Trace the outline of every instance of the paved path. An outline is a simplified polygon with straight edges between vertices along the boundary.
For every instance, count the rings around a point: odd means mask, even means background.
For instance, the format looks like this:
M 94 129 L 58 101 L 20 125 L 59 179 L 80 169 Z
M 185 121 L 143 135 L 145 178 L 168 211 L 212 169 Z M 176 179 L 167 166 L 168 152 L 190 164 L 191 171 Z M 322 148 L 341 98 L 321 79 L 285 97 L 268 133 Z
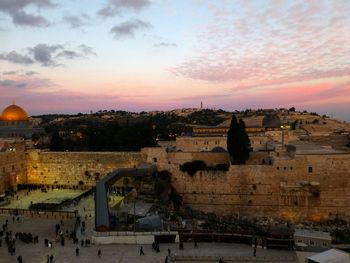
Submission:
M 155 263 L 164 263 L 168 247 L 174 253 L 179 256 L 187 257 L 182 262 L 218 262 L 212 257 L 236 257 L 237 261 L 226 261 L 229 262 L 263 262 L 268 263 L 272 262 L 276 263 L 275 259 L 269 262 L 269 258 L 274 259 L 281 257 L 293 260 L 296 258 L 295 253 L 291 251 L 257 249 L 257 259 L 252 258 L 253 250 L 249 245 L 236 244 L 214 243 L 198 243 L 198 248 L 194 248 L 193 243 L 184 243 L 184 250 L 178 250 L 178 244 L 160 244 L 160 254 L 153 251 L 150 245 L 144 245 L 145 256 L 139 256 L 140 245 L 107 245 L 84 247 L 78 246 L 81 254 L 77 257 L 74 250 L 78 247 L 72 241 L 67 238 L 64 246 L 57 242 L 53 241 L 53 248 L 44 247 L 44 239 L 55 240 L 55 226 L 60 221 L 51 219 L 35 219 L 27 217 L 21 217 L 19 223 L 13 222 L 11 216 L 0 215 L 0 226 L 1 230 L 6 219 L 9 219 L 9 230 L 13 232 L 30 232 L 34 235 L 39 235 L 39 244 L 26 244 L 19 240 L 16 241 L 16 256 L 11 256 L 8 252 L 3 236 L 2 245 L 0 248 L 0 263 L 6 263 L 17 262 L 17 256 L 21 255 L 23 259 L 23 263 L 47 263 L 47 255 L 54 255 L 54 262 L 65 263 L 85 262 L 126 263 L 136 263 L 140 262 Z M 94 216 L 93 197 L 90 196 L 81 200 L 77 206 L 68 208 L 78 211 L 82 219 L 86 221 L 86 232 L 82 234 L 79 230 L 78 233 L 78 239 L 91 239 L 91 231 L 94 226 Z M 74 220 L 63 220 L 63 232 L 72 230 L 75 222 Z M 99 248 L 102 252 L 102 258 L 96 255 Z M 280 262 L 288 263 L 293 261 L 280 260 Z M 209 259 L 214 259 L 211 261 L 206 261 Z M 190 261 L 188 257 L 192 257 Z
M 7 217 L 9 220 L 9 229 L 13 232 L 30 232 L 34 235 L 39 235 L 39 244 L 26 244 L 19 240 L 16 241 L 16 255 L 12 256 L 7 252 L 7 248 L 3 241 L 0 250 L 0 262 L 3 263 L 17 262 L 17 256 L 21 254 L 24 263 L 47 263 L 47 255 L 54 255 L 54 262 L 66 263 L 85 262 L 126 263 L 136 263 L 140 262 L 159 263 L 164 262 L 167 254 L 167 250 L 169 247 L 174 254 L 185 256 L 219 256 L 224 257 L 231 256 L 252 257 L 252 247 L 245 245 L 237 244 L 199 243 L 198 248 L 194 248 L 193 243 L 184 243 L 184 250 L 179 250 L 177 244 L 160 244 L 161 253 L 157 253 L 152 250 L 150 245 L 144 245 L 145 256 L 139 256 L 139 251 L 140 245 L 110 245 L 83 247 L 79 245 L 80 255 L 76 257 L 75 252 L 76 247 L 71 240 L 66 239 L 65 246 L 61 246 L 61 244 L 54 241 L 51 249 L 44 246 L 44 239 L 48 237 L 51 241 L 55 239 L 55 224 L 60 222 L 56 220 L 43 220 L 28 218 L 21 218 L 20 222 L 12 223 L 11 217 L 0 216 L 0 221 L 1 227 Z M 257 249 L 257 259 L 265 257 L 277 257 L 282 256 L 290 258 L 295 258 L 294 252 L 286 251 Z M 63 225 L 63 229 L 72 229 L 74 222 L 73 220 L 66 220 Z M 99 248 L 102 252 L 102 258 L 96 255 Z M 88 234 L 84 234 L 85 238 L 88 238 Z M 191 261 L 180 261 L 183 262 L 193 262 Z M 195 261 L 199 263 L 204 261 Z M 262 261 L 267 263 L 268 261 Z

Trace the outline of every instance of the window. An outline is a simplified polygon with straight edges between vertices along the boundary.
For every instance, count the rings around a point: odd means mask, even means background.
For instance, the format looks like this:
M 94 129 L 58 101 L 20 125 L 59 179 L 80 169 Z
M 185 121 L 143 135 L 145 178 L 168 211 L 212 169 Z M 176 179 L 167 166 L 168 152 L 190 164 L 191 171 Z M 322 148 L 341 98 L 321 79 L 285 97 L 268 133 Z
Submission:
M 308 168 L 308 172 L 311 173 L 313 172 L 313 169 L 310 165 Z
M 325 242 L 323 242 L 322 245 L 324 247 L 328 247 L 328 244 Z
M 314 241 L 310 240 L 309 243 L 311 246 L 315 246 L 315 245 Z

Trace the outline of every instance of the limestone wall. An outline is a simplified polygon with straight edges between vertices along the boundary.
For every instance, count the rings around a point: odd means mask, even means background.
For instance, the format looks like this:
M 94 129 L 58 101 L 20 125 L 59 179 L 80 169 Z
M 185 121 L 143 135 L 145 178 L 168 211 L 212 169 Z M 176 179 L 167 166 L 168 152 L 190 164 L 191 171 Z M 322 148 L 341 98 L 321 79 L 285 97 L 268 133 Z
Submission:
M 203 160 L 209 165 L 230 162 L 227 153 L 196 152 L 181 152 L 169 153 L 163 148 L 146 148 L 139 152 L 47 152 L 33 151 L 26 153 L 0 153 L 0 194 L 18 183 L 78 185 L 80 181 L 89 186 L 94 186 L 96 181 L 115 169 L 122 167 L 135 167 L 144 162 L 157 164 L 159 170 L 168 169 L 172 174 L 172 182 L 177 190 L 183 197 L 184 203 L 196 209 L 221 214 L 232 214 L 255 217 L 268 216 L 298 221 L 305 219 L 318 220 L 337 217 L 350 219 L 350 154 L 298 154 L 291 156 L 281 154 L 271 157 L 271 165 L 263 164 L 260 160 L 267 153 L 253 153 L 252 161 L 247 165 L 239 166 L 231 166 L 228 172 L 210 171 L 197 172 L 193 177 L 179 170 L 179 164 L 194 160 Z
M 224 148 L 222 149 L 227 150 L 227 136 L 223 136 L 219 137 L 176 137 L 176 151 L 190 152 L 212 151 L 213 148 L 219 147 Z M 249 138 L 251 143 L 251 147 L 256 151 L 266 149 L 266 145 L 268 141 L 276 141 L 275 137 L 281 139 L 281 131 L 272 132 L 272 130 L 269 134 L 263 135 L 259 135 L 249 134 Z
M 25 183 L 27 179 L 26 176 L 26 155 L 22 152 L 0 152 L 0 194 L 4 194 L 5 190 L 13 190 L 15 185 L 19 183 Z
M 340 154 L 336 155 L 298 155 L 294 158 L 285 157 L 274 160 L 273 165 L 257 165 L 231 166 L 229 172 L 197 172 L 193 177 L 180 171 L 178 165 L 172 165 L 170 169 L 173 175 L 172 179 L 177 191 L 183 196 L 184 203 L 195 209 L 222 214 L 232 214 L 250 216 L 263 216 L 280 217 L 297 222 L 306 219 L 319 220 L 329 218 L 333 218 L 337 215 L 342 218 L 350 219 L 350 197 L 349 193 L 350 187 L 350 154 Z
M 115 169 L 125 167 L 136 167 L 141 163 L 146 162 L 144 155 L 139 152 L 45 152 L 33 151 L 28 153 L 28 184 L 50 184 L 73 185 L 78 185 L 80 181 L 89 186 L 95 186 L 96 181 Z

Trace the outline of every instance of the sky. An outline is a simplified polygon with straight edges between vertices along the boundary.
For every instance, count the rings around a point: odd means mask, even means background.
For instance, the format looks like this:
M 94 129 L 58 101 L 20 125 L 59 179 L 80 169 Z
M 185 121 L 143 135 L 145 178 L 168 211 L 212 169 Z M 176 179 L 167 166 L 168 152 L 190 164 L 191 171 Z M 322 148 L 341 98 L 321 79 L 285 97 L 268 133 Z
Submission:
M 0 110 L 15 101 L 32 115 L 47 113 L 71 113 L 86 112 L 108 109 L 134 111 L 169 110 L 186 107 L 199 107 L 201 100 L 205 108 L 232 110 L 267 108 L 285 108 L 294 107 L 298 110 L 307 110 L 329 115 L 342 120 L 350 120 L 350 0 L 344 0 L 269 0 L 114 0 L 0 0 Z

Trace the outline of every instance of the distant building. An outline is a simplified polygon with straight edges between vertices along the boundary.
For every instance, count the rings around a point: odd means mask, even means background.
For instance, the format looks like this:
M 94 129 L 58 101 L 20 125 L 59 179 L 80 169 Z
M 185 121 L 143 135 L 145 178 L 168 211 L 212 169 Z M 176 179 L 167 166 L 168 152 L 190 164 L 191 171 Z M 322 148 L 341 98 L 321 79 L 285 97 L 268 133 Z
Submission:
M 17 105 L 13 104 L 5 108 L 2 112 L 0 119 L 0 138 L 30 138 L 34 134 L 40 134 L 44 133 L 44 129 L 40 128 L 34 128 L 32 124 L 28 119 L 28 115 L 25 110 Z
M 331 248 L 331 243 L 332 239 L 330 233 L 304 229 L 295 229 L 294 237 L 294 241 L 297 249 L 299 250 L 310 251 L 323 251 L 328 249 Z

